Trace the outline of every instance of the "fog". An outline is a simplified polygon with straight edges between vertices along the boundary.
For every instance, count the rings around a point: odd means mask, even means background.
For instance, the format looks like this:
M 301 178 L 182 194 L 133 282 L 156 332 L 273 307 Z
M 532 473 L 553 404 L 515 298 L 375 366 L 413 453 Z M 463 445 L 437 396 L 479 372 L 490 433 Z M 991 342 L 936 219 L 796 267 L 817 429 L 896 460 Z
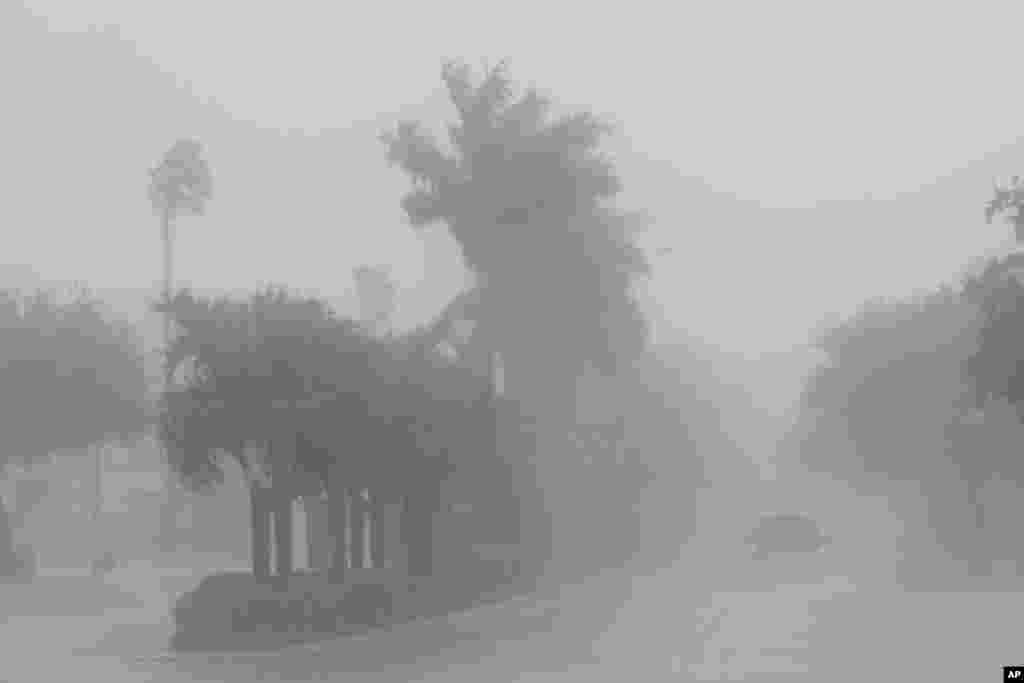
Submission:
M 558 520 L 551 545 L 613 545 L 626 537 L 667 565 L 584 582 L 553 599 L 569 617 L 551 644 L 519 653 L 540 660 L 593 642 L 609 648 L 605 671 L 628 666 L 627 627 L 660 634 L 683 627 L 658 604 L 679 585 L 679 612 L 733 616 L 730 628 L 647 653 L 665 675 L 688 663 L 692 677 L 719 675 L 731 647 L 754 658 L 739 670 L 762 674 L 770 624 L 741 627 L 771 613 L 795 635 L 843 609 L 867 634 L 891 591 L 953 593 L 957 567 L 975 562 L 973 515 L 990 515 L 984 542 L 996 548 L 1012 537 L 1018 420 L 1006 401 L 986 411 L 982 432 L 948 432 L 966 393 L 958 373 L 982 324 L 967 299 L 919 310 L 912 305 L 1019 248 L 1010 228 L 983 215 L 995 181 L 1024 171 L 1018 92 L 1011 86 L 1020 8 L 992 13 L 978 5 L 921 8 L 878 2 L 836 7 L 812 2 L 601 6 L 454 2 L 338 4 L 14 0 L 0 4 L 0 80 L 4 82 L 1 179 L 4 189 L 0 290 L 88 287 L 115 318 L 140 328 L 151 386 L 160 385 L 164 317 L 153 310 L 163 278 L 161 224 L 147 195 L 149 173 L 178 139 L 198 140 L 213 175 L 213 194 L 202 214 L 173 220 L 174 285 L 203 297 L 245 298 L 274 285 L 324 301 L 343 317 L 364 319 L 369 308 L 388 318 L 384 357 L 394 360 L 434 333 L 458 296 L 485 283 L 450 222 L 414 227 L 402 202 L 412 187 L 410 164 L 390 163 L 382 134 L 411 119 L 442 141 L 459 114 L 441 77 L 442 62 L 459 58 L 481 74 L 505 59 L 512 83 L 550 96 L 555 116 L 588 110 L 615 124 L 600 146 L 623 183 L 612 206 L 642 219 L 630 236 L 651 266 L 631 289 L 649 330 L 648 345 L 627 380 L 599 378 L 577 387 L 573 421 L 598 423 L 601 410 L 630 415 L 622 443 L 638 455 L 636 502 L 607 480 L 566 467 L 575 447 L 556 428 L 504 432 L 497 408 L 498 454 L 506 459 L 525 443 L 543 496 L 521 505 Z M 140 639 L 112 649 L 160 649 L 175 601 L 209 573 L 249 566 L 248 470 L 231 463 L 224 491 L 197 503 L 190 519 L 217 518 L 234 540 L 191 554 L 175 579 L 164 554 L 133 567 L 134 607 L 81 607 L 108 620 L 66 637 L 101 641 L 137 608 Z M 760 517 L 776 513 L 805 514 L 841 543 L 822 560 L 751 566 L 743 538 Z M 430 652 L 434 674 L 449 667 L 491 680 L 485 657 L 450 630 L 393 631 L 397 679 L 429 673 L 411 663 L 434 637 L 463 658 Z M 92 530 L 56 531 L 52 521 L 33 527 L 53 561 L 92 551 Z M 111 447 L 124 472 L 163 472 L 160 447 L 149 437 Z M 552 305 L 526 348 L 556 347 L 576 333 Z M 830 625 L 807 651 L 829 672 L 853 627 Z M 382 269 L 394 283 L 394 296 L 359 290 L 353 273 L 365 266 Z M 0 680 L 5 639 L 25 651 L 44 639 L 45 625 L 0 630 Z M 192 663 L 174 671 L 246 679 L 257 665 Z M 508 643 L 501 628 L 533 634 L 530 624 L 485 617 L 473 638 Z M 287 680 L 310 680 L 317 666 L 282 657 L 266 665 Z M 894 301 L 891 337 L 862 312 L 867 301 Z M 524 282 L 540 270 L 541 254 L 508 249 L 515 267 Z M 75 469 L 42 475 L 83 490 L 92 470 L 78 462 Z M 588 597 L 587 590 L 629 596 L 618 618 Z M 383 639 L 374 643 L 350 656 L 372 668 L 388 660 Z M 868 342 L 822 343 L 843 322 Z M 540 405 L 555 391 L 538 379 L 521 394 Z M 877 600 L 875 616 L 856 613 L 854 594 Z M 451 365 L 476 357 L 448 338 Z M 535 300 L 562 294 L 536 274 Z M 1018 559 L 1007 552 L 991 561 L 1016 577 Z M 1007 650 L 971 641 L 966 650 L 1003 657 Z M 323 671 L 340 671 L 338 650 L 324 656 Z M 4 593 L 10 604 L 8 614 L 36 609 Z M 26 468 L 1 483 L 9 497 Z M 885 650 L 892 665 L 910 667 L 909 658 Z M 964 464 L 975 450 L 988 470 Z M 590 622 L 619 624 L 595 635 Z M 563 371 L 557 359 L 536 375 Z M 942 587 L 913 583 L 934 574 Z M 523 483 L 510 468 L 508 490 Z

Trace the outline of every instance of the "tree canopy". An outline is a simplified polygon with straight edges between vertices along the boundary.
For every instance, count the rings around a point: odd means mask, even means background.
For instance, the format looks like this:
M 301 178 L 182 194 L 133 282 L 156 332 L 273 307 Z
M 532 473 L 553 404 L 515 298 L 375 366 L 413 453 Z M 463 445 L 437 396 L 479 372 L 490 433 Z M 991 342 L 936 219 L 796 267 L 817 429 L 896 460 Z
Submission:
M 39 292 L 31 296 L 3 290 L 0 294 L 0 432 L 4 433 L 0 464 L 12 461 L 26 462 L 61 449 L 83 448 L 111 438 L 134 436 L 144 431 L 149 421 L 148 390 L 140 340 L 131 327 L 110 321 L 103 314 L 97 300 L 84 291 L 69 301 L 60 301 L 54 292 Z
M 242 446 L 296 438 L 296 467 L 326 477 L 329 467 L 343 466 L 349 480 L 379 487 L 394 484 L 394 473 L 415 469 L 419 476 L 442 476 L 447 463 L 419 452 L 424 433 L 455 423 L 453 412 L 463 405 L 463 388 L 453 387 L 454 397 L 444 397 L 444 384 L 458 383 L 456 370 L 433 366 L 430 360 L 401 348 L 414 344 L 414 339 L 381 340 L 371 337 L 356 322 L 341 318 L 318 300 L 291 295 L 283 290 L 268 289 L 245 300 L 203 299 L 184 291 L 157 309 L 168 312 L 183 331 L 167 352 L 172 368 L 190 367 L 185 389 L 166 393 L 161 422 L 161 438 L 171 447 L 172 467 L 186 484 L 199 489 L 221 481 L 221 458 L 229 452 L 247 467 Z
M 184 213 L 201 214 L 213 192 L 212 176 L 207 163 L 202 154 L 202 146 L 195 140 L 183 139 L 176 142 L 164 155 L 160 164 L 150 171 L 149 198 L 156 212 L 172 217 Z
M 552 102 L 532 88 L 517 97 L 502 65 L 488 72 L 478 84 L 466 64 L 447 63 L 441 73 L 458 120 L 448 126 L 448 148 L 444 148 L 417 123 L 405 122 L 383 137 L 390 161 L 405 171 L 413 186 L 401 203 L 413 227 L 443 221 L 461 247 L 465 263 L 478 276 L 487 314 L 478 322 L 491 347 L 502 352 L 511 386 L 540 381 L 546 389 L 571 383 L 590 364 L 610 372 L 633 360 L 646 342 L 646 324 L 632 296 L 632 279 L 648 270 L 644 255 L 630 240 L 630 218 L 608 203 L 622 188 L 611 161 L 597 147 L 612 128 L 588 112 L 552 119 Z
M 940 289 L 926 296 L 903 300 L 870 302 L 857 314 L 826 332 L 818 343 L 828 360 L 810 376 L 802 397 L 801 427 L 811 433 L 802 445 L 804 463 L 839 474 L 874 473 L 897 479 L 920 478 L 934 455 L 945 452 L 949 425 L 959 418 L 970 393 L 964 375 L 964 363 L 976 344 L 977 308 L 951 289 Z M 857 461 L 848 461 L 836 444 L 843 441 L 853 446 Z
M 1024 287 L 1016 277 L 1004 277 L 1008 263 L 993 261 L 979 279 L 972 282 L 971 294 L 984 313 L 979 332 L 978 350 L 967 360 L 966 367 L 978 408 L 983 408 L 990 399 L 1003 400 L 1017 407 L 1024 420 L 1024 350 L 1021 343 L 1024 338 Z
M 1024 469 L 1016 448 L 1023 433 L 1020 422 L 1022 391 L 1020 338 L 1024 328 L 1024 290 L 1015 278 L 1005 277 L 1011 261 L 991 261 L 981 274 L 967 278 L 961 291 L 944 288 L 918 298 L 873 303 L 825 334 L 820 342 L 828 360 L 811 377 L 805 388 L 798 428 L 791 437 L 805 466 L 879 488 L 895 481 L 915 481 L 927 498 L 936 531 L 947 536 L 961 523 L 953 512 L 965 502 L 975 506 L 975 525 L 983 519 L 977 491 L 992 477 L 1022 481 Z

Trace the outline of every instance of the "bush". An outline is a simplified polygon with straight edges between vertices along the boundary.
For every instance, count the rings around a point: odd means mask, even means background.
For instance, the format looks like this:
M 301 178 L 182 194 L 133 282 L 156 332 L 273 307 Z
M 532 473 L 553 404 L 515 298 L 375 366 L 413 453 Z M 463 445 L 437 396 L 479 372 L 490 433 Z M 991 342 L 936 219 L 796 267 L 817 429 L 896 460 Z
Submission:
M 323 574 L 297 574 L 290 579 L 286 590 L 270 582 L 260 582 L 250 573 L 226 573 L 208 576 L 196 588 L 179 599 L 173 611 L 176 628 L 171 647 L 178 650 L 259 649 L 284 645 L 318 636 L 346 634 L 383 624 L 393 615 L 392 589 L 380 584 L 331 584 Z
M 35 577 L 37 569 L 36 556 L 33 548 L 28 545 L 20 544 L 13 547 L 9 552 L 4 555 L 4 559 L 0 563 L 0 578 L 8 582 L 13 581 L 30 581 Z

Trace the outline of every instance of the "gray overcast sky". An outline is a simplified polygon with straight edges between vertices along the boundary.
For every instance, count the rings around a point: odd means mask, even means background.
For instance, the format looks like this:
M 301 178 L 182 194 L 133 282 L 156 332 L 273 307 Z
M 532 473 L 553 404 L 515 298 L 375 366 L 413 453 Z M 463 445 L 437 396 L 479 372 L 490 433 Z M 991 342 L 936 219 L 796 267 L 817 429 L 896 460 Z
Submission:
M 508 59 L 513 78 L 552 93 L 565 107 L 587 106 L 620 122 L 625 136 L 616 142 L 627 190 L 624 202 L 655 214 L 650 244 L 674 246 L 649 290 L 658 317 L 705 335 L 716 344 L 747 351 L 791 347 L 827 312 L 845 312 L 868 295 L 900 295 L 950 279 L 963 264 L 1004 241 L 1007 233 L 980 220 L 990 174 L 1024 172 L 1024 148 L 1017 147 L 1021 93 L 1015 84 L 1021 13 L 1020 4 L 857 2 L 492 3 L 482 2 L 251 2 L 107 0 L 7 0 L 0 9 L 0 70 L 6 89 L 2 118 L 5 252 L 0 263 L 31 265 L 44 279 L 81 279 L 97 287 L 147 287 L 158 280 L 157 226 L 144 196 L 145 171 L 178 135 L 197 136 L 206 146 L 219 191 L 206 218 L 182 220 L 177 248 L 180 279 L 199 287 L 249 288 L 270 280 L 335 296 L 351 288 L 350 269 L 361 263 L 390 263 L 401 282 L 400 312 L 408 321 L 428 315 L 461 284 L 455 249 L 442 230 L 420 236 L 404 225 L 398 203 L 404 179 L 386 166 L 375 133 L 402 115 L 436 122 L 447 115 L 438 72 L 443 57 Z

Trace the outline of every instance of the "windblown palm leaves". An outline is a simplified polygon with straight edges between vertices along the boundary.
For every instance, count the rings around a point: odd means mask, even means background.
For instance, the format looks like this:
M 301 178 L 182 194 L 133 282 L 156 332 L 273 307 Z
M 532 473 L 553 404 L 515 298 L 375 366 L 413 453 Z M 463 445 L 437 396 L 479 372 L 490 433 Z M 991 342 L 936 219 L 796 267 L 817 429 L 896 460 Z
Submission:
M 551 102 L 533 89 L 517 97 L 502 65 L 488 72 L 480 83 L 473 83 L 471 70 L 462 63 L 448 63 L 441 73 L 459 120 L 448 126 L 448 147 L 443 148 L 416 123 L 404 123 L 382 137 L 387 146 L 389 160 L 408 174 L 412 187 L 401 203 L 413 227 L 443 221 L 459 244 L 467 266 L 477 274 L 490 314 L 480 320 L 482 332 L 501 352 L 514 382 L 525 373 L 535 378 L 572 380 L 589 363 L 611 366 L 627 362 L 645 342 L 646 326 L 629 291 L 634 277 L 647 271 L 643 253 L 628 240 L 635 221 L 606 204 L 622 187 L 612 164 L 596 147 L 612 128 L 591 114 L 581 113 L 551 120 Z
M 167 152 L 158 166 L 150 171 L 149 198 L 155 210 L 162 215 L 166 214 L 172 217 L 184 213 L 202 214 L 206 203 L 211 198 L 213 190 L 212 177 L 207 163 L 203 157 L 201 145 L 195 140 L 179 140 Z

